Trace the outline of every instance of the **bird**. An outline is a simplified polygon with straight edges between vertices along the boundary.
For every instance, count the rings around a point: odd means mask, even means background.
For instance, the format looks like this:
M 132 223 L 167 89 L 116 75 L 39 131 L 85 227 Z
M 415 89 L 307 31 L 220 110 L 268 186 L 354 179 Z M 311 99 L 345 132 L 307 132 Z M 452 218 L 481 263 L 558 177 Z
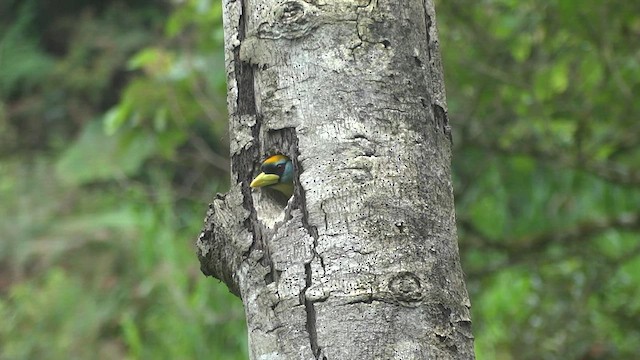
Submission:
M 261 173 L 253 179 L 249 186 L 252 188 L 264 187 L 276 190 L 285 195 L 287 199 L 291 197 L 293 193 L 293 164 L 290 158 L 284 155 L 278 154 L 269 157 L 262 162 L 261 167 Z

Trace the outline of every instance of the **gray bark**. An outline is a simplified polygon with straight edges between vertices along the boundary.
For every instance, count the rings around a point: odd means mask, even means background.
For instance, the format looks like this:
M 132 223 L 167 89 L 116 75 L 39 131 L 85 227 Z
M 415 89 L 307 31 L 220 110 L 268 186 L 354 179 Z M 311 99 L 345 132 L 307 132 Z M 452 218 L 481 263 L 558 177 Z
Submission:
M 211 205 L 197 244 L 202 271 L 223 281 L 245 304 L 251 359 L 470 359 L 474 358 L 468 298 L 459 261 L 450 168 L 451 146 L 433 0 L 289 0 L 224 0 L 225 49 L 231 134 L 232 188 L 226 195 L 218 195 Z M 248 185 L 265 156 L 279 152 L 292 157 L 296 171 L 294 196 L 285 204 L 265 190 L 252 191 Z

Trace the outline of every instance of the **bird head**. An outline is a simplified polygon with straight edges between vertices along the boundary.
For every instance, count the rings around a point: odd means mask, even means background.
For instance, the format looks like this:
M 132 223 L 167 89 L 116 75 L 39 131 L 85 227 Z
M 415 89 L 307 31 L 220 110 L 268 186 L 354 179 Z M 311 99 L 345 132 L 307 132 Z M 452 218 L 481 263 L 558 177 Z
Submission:
M 288 198 L 292 196 L 293 192 L 293 163 L 287 156 L 281 155 L 275 155 L 268 158 L 262 163 L 261 168 L 262 172 L 255 178 L 253 180 L 250 185 L 252 188 L 263 187 L 267 187 L 278 191 L 284 194 Z

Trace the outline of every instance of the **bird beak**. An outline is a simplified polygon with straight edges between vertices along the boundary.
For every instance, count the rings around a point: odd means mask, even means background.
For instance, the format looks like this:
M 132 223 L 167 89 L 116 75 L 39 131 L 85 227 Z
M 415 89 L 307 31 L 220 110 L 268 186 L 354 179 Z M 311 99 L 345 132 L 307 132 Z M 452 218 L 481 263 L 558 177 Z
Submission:
M 278 175 L 272 174 L 261 173 L 251 182 L 250 187 L 254 188 L 258 187 L 262 187 L 276 184 L 278 183 L 280 178 Z

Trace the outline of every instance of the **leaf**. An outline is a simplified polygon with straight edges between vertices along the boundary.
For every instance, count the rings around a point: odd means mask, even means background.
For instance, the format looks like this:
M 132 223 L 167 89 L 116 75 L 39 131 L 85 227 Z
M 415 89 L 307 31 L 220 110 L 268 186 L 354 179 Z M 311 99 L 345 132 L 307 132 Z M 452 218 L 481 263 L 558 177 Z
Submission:
M 124 142 L 120 136 L 108 136 L 103 130 L 99 121 L 93 121 L 84 128 L 80 136 L 62 155 L 56 164 L 56 171 L 61 180 L 68 183 L 78 185 L 101 180 L 117 179 L 135 174 L 140 168 L 146 159 L 152 155 L 155 148 L 153 140 L 145 136 L 138 135 L 131 141 Z
M 135 55 L 128 61 L 127 66 L 129 70 L 134 70 L 139 69 L 153 63 L 157 61 L 160 55 L 158 49 L 154 48 L 147 48 L 142 50 Z
M 104 126 L 104 130 L 108 135 L 112 135 L 124 124 L 127 119 L 129 113 L 129 109 L 128 102 L 123 102 L 121 105 L 114 107 L 105 113 L 103 120 Z

